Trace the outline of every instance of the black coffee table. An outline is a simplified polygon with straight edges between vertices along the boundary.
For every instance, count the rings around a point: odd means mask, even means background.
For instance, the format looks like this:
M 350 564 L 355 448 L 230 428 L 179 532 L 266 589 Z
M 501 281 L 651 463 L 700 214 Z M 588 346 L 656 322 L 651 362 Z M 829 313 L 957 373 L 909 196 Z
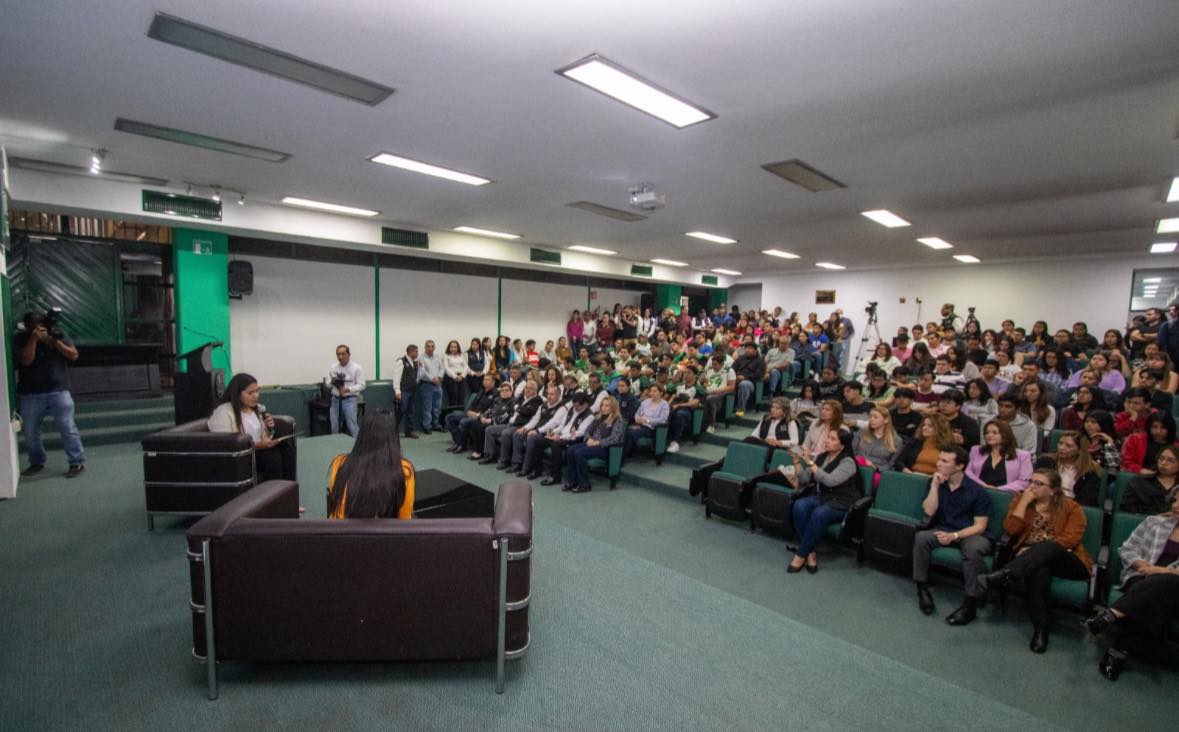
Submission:
M 416 472 L 413 516 L 420 519 L 439 518 L 459 518 L 494 517 L 495 493 L 437 469 L 428 469 Z

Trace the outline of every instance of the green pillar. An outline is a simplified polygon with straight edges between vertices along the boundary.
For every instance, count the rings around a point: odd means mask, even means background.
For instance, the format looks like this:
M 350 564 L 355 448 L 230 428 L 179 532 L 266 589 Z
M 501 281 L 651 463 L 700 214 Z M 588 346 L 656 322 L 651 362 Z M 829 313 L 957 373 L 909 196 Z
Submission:
M 378 262 L 374 262 L 374 317 L 375 363 L 373 375 L 374 380 L 380 380 L 381 363 L 380 360 L 381 346 L 380 323 L 380 266 Z
M 228 379 L 232 372 L 230 365 L 230 323 L 228 289 L 228 236 L 223 233 L 177 228 L 173 232 L 177 353 L 184 353 L 210 341 L 223 341 L 224 349 L 215 349 L 212 355 L 213 367 L 225 369 Z
M 728 301 L 728 288 L 709 288 L 709 310 L 726 305 Z
M 671 308 L 676 315 L 680 314 L 680 300 L 682 293 L 682 286 L 660 284 L 656 286 L 656 297 L 655 304 L 657 312 L 661 312 L 666 308 Z

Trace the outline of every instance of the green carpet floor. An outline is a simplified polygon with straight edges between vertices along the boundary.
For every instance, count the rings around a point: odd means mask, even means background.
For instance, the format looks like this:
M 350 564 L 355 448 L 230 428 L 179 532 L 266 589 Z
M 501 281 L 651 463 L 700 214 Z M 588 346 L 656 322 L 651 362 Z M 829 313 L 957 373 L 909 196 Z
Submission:
M 86 475 L 71 482 L 51 474 L 22 482 L 19 498 L 0 503 L 0 730 L 83 729 L 455 729 L 763 729 L 773 726 L 800 729 L 1064 728 L 1172 729 L 1174 704 L 1166 694 L 1178 677 L 1173 669 L 1137 664 L 1115 685 L 1101 679 L 1094 666 L 1100 650 L 1077 630 L 1073 616 L 1062 617 L 1045 656 L 1027 651 L 1028 623 L 1017 601 L 1003 615 L 990 607 L 968 628 L 950 628 L 941 620 L 959 598 L 950 581 L 937 587 L 938 617 L 926 618 L 916 611 L 911 582 L 870 569 L 857 569 L 849 552 L 824 546 L 818 575 L 786 575 L 782 542 L 721 520 L 706 521 L 698 504 L 673 492 L 626 485 L 609 493 L 600 477 L 590 494 L 572 495 L 534 484 L 536 516 L 531 617 L 532 645 L 524 659 L 508 665 L 507 694 L 494 695 L 492 663 L 223 666 L 220 700 L 204 699 L 203 668 L 190 659 L 191 634 L 183 535 L 190 521 L 160 518 L 150 534 L 142 511 L 141 454 L 136 445 L 93 447 Z M 301 493 L 310 516 L 323 516 L 326 466 L 331 454 L 349 449 L 347 438 L 325 437 L 300 441 Z M 494 489 L 503 473 L 442 453 L 442 435 L 407 443 L 407 453 L 419 468 L 438 467 Z M 644 475 L 679 475 L 680 470 L 648 466 Z

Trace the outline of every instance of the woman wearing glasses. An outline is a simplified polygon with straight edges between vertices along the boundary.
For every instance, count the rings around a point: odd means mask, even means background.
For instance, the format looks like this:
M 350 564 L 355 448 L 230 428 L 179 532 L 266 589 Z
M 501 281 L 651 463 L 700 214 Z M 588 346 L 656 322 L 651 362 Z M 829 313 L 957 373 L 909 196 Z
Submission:
M 1042 653 L 1046 650 L 1051 620 L 1049 608 L 1051 583 L 1053 576 L 1071 580 L 1088 580 L 1093 563 L 1082 543 L 1087 523 L 1085 513 L 1076 502 L 1065 495 L 1060 474 L 1050 468 L 1033 471 L 1026 490 L 1012 500 L 1003 525 L 1004 532 L 1011 536 L 1014 557 L 1004 568 L 979 578 L 984 589 L 1003 589 L 1019 580 L 1024 582 L 1029 612 L 1034 627 L 1030 647 L 1034 653 Z

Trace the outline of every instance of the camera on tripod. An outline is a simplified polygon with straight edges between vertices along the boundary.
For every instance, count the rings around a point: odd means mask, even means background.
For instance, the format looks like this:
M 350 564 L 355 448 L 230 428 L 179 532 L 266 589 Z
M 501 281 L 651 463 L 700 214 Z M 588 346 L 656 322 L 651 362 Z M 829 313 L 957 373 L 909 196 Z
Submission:
M 865 308 L 864 312 L 870 316 L 875 316 L 877 309 L 878 305 L 878 301 L 868 301 L 868 306 Z

